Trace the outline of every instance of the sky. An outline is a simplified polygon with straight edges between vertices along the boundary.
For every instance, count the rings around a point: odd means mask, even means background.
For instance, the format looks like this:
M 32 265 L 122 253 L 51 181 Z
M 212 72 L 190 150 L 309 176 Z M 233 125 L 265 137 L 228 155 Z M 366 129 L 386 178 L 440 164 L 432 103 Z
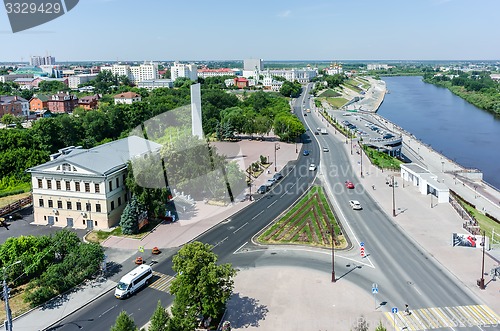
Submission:
M 235 0 L 80 0 L 76 7 L 62 16 L 44 24 L 22 32 L 12 33 L 6 10 L 0 7 L 0 62 L 28 61 L 32 55 L 52 55 L 58 61 L 77 61 L 242 60 L 246 58 L 261 58 L 266 60 L 500 60 L 500 28 L 498 24 L 500 9 L 500 0 L 266 0 L 239 1 Z

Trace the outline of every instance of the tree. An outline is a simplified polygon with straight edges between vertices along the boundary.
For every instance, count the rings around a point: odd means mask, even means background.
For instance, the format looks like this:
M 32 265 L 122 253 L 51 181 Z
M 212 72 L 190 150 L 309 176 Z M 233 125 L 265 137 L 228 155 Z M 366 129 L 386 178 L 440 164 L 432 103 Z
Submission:
M 220 317 L 226 306 L 227 301 L 232 293 L 234 283 L 233 278 L 236 274 L 236 270 L 232 268 L 230 264 L 217 265 L 217 255 L 211 251 L 213 246 L 199 242 L 193 242 L 183 246 L 173 258 L 173 270 L 177 272 L 177 276 L 172 282 L 170 289 L 171 294 L 175 296 L 172 308 L 174 326 L 175 325 L 181 330 L 193 330 L 197 325 L 197 319 L 200 315 L 202 324 L 209 317 L 213 318 Z
M 382 324 L 382 322 L 379 322 L 378 326 L 376 327 L 375 331 L 387 331 L 387 330 Z
M 139 232 L 139 225 L 138 223 L 140 214 L 145 210 L 142 206 L 137 200 L 136 196 L 133 196 L 126 206 L 121 216 L 120 222 L 120 226 L 123 234 L 135 234 Z
M 50 92 L 54 93 L 55 92 L 59 92 L 69 90 L 67 86 L 62 82 L 60 81 L 43 81 L 38 84 L 39 92 L 43 93 L 46 92 Z
M 369 325 L 364 316 L 360 316 L 355 322 L 353 330 L 356 331 L 368 331 L 369 329 Z
M 9 113 L 3 115 L 0 121 L 1 123 L 6 125 L 13 124 L 15 121 L 15 116 Z
M 168 313 L 162 305 L 160 300 L 159 299 L 157 306 L 157 307 L 151 318 L 149 328 L 148 326 L 148 331 L 166 331 L 168 330 L 168 326 L 170 319 L 170 317 Z
M 118 316 L 114 325 L 111 327 L 110 331 L 137 331 L 137 328 L 133 319 L 124 311 L 122 311 Z

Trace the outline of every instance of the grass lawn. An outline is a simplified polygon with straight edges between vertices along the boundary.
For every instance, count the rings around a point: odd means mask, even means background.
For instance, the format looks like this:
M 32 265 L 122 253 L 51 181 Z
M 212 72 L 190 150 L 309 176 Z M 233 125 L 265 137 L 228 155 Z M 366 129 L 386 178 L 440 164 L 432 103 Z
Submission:
M 122 234 L 121 228 L 117 227 L 111 231 L 107 231 L 97 230 L 93 231 L 87 235 L 86 240 L 93 242 L 100 243 L 106 240 L 111 235 L 128 238 L 141 239 L 151 231 L 155 227 L 163 221 L 159 219 L 154 219 L 150 220 L 148 224 L 142 228 L 138 234 L 130 235 L 126 235 Z
M 0 199 L 0 208 L 6 206 L 23 198 L 27 197 L 32 193 L 30 192 L 27 192 L 23 193 L 2 197 Z
M 287 212 L 283 217 L 268 228 L 259 236 L 257 240 L 262 243 L 269 244 L 297 244 L 311 246 L 330 248 L 332 241 L 330 230 L 332 223 L 335 229 L 335 247 L 344 248 L 348 245 L 344 237 L 332 211 L 321 186 L 313 186 L 310 191 Z
M 459 203 L 476 219 L 479 224 L 481 231 L 486 231 L 486 236 L 491 239 L 492 231 L 494 229 L 496 240 L 499 240 L 500 232 L 500 224 L 496 222 L 492 219 L 483 214 L 476 209 L 466 203 L 462 199 L 458 199 Z
M 396 158 L 390 156 L 386 153 L 377 151 L 376 149 L 367 146 L 363 146 L 366 154 L 369 158 L 372 164 L 381 168 L 388 169 L 398 169 L 403 162 Z
M 332 98 L 339 97 L 341 94 L 331 89 L 328 89 L 324 91 L 318 96 L 321 97 L 327 97 Z
M 327 102 L 335 109 L 339 109 L 340 108 L 348 102 L 348 100 L 344 98 L 327 98 Z
M 22 314 L 30 309 L 29 303 L 25 303 L 23 299 L 23 295 L 26 288 L 28 284 L 26 284 L 11 290 L 9 300 L 9 304 L 12 314 L 13 318 Z M 2 321 L 2 325 L 6 315 L 5 310 L 5 305 L 2 303 L 0 306 L 0 314 Z M 15 331 L 15 322 L 13 328 Z

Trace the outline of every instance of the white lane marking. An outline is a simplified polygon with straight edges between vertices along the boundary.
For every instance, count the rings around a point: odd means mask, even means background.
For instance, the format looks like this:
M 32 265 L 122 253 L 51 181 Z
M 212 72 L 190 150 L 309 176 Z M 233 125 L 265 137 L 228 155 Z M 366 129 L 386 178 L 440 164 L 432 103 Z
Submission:
M 216 244 L 215 244 L 213 248 L 214 248 L 220 245 L 226 240 L 228 239 L 227 235 L 225 238 L 220 241 Z
M 249 223 L 247 222 L 245 223 L 233 232 L 233 234 L 237 232 Z
M 233 253 L 233 254 L 237 254 L 237 252 L 245 246 L 248 242 L 243 243 L 238 249 L 236 249 Z
M 267 207 L 265 208 L 268 209 L 269 208 L 277 202 L 277 200 L 276 200 L 273 202 Z
M 107 313 L 116 307 L 116 306 L 117 305 L 113 306 L 99 315 L 99 318 L 103 316 L 103 315 Z
M 261 215 L 264 211 L 263 209 L 262 211 L 253 217 L 252 220 L 256 218 Z

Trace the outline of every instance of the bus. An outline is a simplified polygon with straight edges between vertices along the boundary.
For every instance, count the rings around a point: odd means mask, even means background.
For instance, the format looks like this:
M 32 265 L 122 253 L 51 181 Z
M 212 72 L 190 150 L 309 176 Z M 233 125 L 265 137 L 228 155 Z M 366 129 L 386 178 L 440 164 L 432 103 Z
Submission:
M 147 265 L 140 265 L 130 272 L 121 278 L 120 282 L 117 285 L 115 291 L 115 298 L 121 299 L 128 298 L 138 290 L 144 286 L 148 284 L 153 274 L 151 267 Z

